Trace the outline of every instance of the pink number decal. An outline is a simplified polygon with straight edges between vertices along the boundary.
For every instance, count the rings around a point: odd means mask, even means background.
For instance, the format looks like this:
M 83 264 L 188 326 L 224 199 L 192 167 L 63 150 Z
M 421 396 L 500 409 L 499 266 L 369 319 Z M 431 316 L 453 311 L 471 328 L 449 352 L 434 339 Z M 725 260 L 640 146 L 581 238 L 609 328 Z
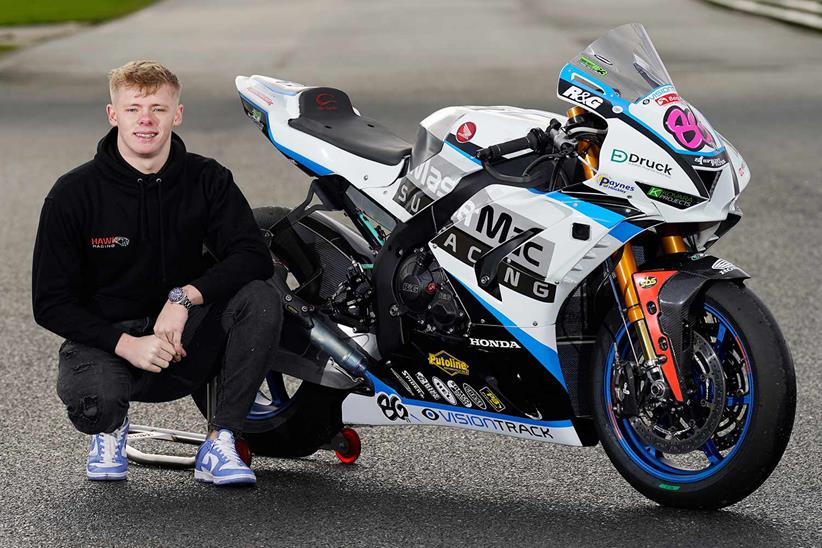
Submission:
M 704 126 L 702 122 L 698 120 L 692 111 L 686 107 L 684 109 L 678 106 L 674 106 L 667 110 L 664 116 L 664 127 L 675 139 L 680 145 L 689 150 L 693 151 L 697 151 L 703 148 L 706 144 L 710 146 L 715 146 L 715 142 L 711 134 Z

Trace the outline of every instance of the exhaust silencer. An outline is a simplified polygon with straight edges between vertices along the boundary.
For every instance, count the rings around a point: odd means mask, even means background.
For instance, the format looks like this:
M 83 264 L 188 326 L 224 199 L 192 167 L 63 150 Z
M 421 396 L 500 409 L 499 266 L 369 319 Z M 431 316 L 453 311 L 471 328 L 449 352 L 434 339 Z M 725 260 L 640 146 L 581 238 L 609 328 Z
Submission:
M 312 325 L 309 329 L 309 337 L 312 344 L 328 354 L 338 365 L 355 378 L 364 378 L 367 370 L 368 359 L 357 349 L 340 339 L 340 335 L 324 323 L 325 322 L 314 314 L 310 318 Z

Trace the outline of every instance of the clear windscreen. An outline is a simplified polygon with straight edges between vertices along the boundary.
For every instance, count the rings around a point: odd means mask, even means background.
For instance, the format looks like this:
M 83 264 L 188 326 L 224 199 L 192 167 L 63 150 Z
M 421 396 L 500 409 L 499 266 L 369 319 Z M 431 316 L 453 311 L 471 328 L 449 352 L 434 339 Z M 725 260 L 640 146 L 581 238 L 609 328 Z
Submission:
M 617 95 L 626 101 L 635 102 L 661 86 L 673 84 L 667 71 L 643 26 L 639 24 L 627 24 L 612 30 L 591 44 L 569 63 L 612 88 Z

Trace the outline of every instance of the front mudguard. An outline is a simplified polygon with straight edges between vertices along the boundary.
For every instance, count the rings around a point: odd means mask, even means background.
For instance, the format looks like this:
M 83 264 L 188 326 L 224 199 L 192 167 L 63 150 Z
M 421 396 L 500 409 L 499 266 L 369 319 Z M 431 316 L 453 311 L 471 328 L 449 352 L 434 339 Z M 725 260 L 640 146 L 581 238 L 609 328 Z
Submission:
M 720 281 L 740 281 L 750 278 L 748 274 L 725 259 L 699 254 L 678 254 L 659 257 L 642 264 L 635 278 L 656 274 L 665 281 L 654 292 L 657 303 L 642 298 L 643 291 L 637 288 L 645 315 L 656 314 L 660 333 L 652 333 L 652 340 L 658 355 L 670 355 L 673 359 L 676 376 L 680 387 L 685 386 L 685 378 L 690 376 L 691 366 L 690 353 L 684 350 L 691 347 L 689 324 L 689 314 L 693 303 L 707 288 L 711 284 Z

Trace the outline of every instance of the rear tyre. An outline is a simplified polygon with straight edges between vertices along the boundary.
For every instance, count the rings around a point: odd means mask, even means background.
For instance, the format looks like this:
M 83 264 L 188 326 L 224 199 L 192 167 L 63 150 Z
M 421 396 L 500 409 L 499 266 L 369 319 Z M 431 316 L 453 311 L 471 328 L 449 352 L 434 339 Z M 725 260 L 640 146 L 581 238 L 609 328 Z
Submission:
M 271 370 L 263 382 L 252 410 L 245 422 L 243 436 L 254 454 L 274 457 L 297 458 L 312 454 L 327 443 L 342 429 L 341 405 L 348 392 L 305 382 Z M 301 253 L 296 234 L 291 231 L 276 233 L 272 232 L 277 223 L 289 213 L 290 209 L 279 207 L 254 208 L 253 214 L 271 251 L 287 268 L 296 283 L 302 283 L 314 272 L 315 266 L 305 254 Z M 324 362 L 328 357 L 310 349 L 305 335 L 286 319 L 280 344 L 291 351 L 313 360 Z M 193 397 L 204 417 L 206 410 L 205 390 Z
M 682 454 L 667 454 L 649 445 L 636 428 L 638 417 L 626 418 L 620 412 L 618 385 L 620 363 L 615 358 L 618 351 L 621 361 L 631 360 L 629 336 L 615 310 L 610 314 L 600 334 L 594 365 L 593 399 L 595 407 L 595 425 L 604 449 L 621 475 L 642 494 L 662 505 L 693 509 L 718 509 L 738 502 L 758 488 L 774 470 L 788 443 L 794 420 L 796 397 L 794 368 L 788 347 L 774 319 L 763 303 L 745 286 L 721 281 L 711 286 L 691 310 L 691 324 L 696 335 L 692 339 L 707 341 L 712 350 L 706 350 L 704 343 L 701 352 L 713 353 L 720 363 L 724 374 L 724 407 L 721 420 L 708 441 L 697 450 Z M 641 419 L 665 421 L 658 410 Z M 692 398 L 708 398 L 697 393 Z

